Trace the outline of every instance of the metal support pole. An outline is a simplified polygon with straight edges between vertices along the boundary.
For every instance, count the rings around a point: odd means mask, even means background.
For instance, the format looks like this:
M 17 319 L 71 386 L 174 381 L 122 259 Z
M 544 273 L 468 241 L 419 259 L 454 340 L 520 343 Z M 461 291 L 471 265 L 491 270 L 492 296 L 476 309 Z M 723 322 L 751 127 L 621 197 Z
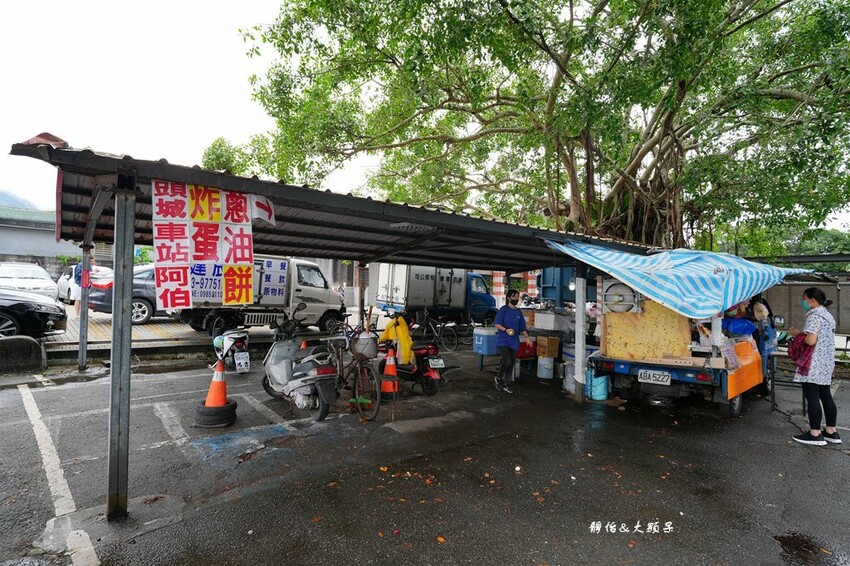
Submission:
M 575 378 L 577 382 L 576 391 L 576 398 L 581 405 L 584 401 L 584 385 L 586 381 L 585 367 L 586 363 L 586 332 L 585 328 L 586 324 L 586 278 L 587 272 L 586 265 L 582 263 L 577 263 L 576 270 L 575 309 Z
M 365 319 L 365 302 L 366 286 L 367 282 L 364 274 L 367 267 L 359 260 L 357 264 L 358 275 L 357 279 L 358 287 L 358 315 L 359 323 L 361 328 L 368 329 Z
M 81 247 L 83 248 L 82 265 L 83 273 L 81 277 L 81 306 L 79 322 L 79 340 L 78 363 L 78 370 L 82 372 L 87 368 L 88 328 L 89 310 L 88 306 L 90 293 L 91 267 L 90 261 L 92 246 L 84 243 Z
M 128 461 L 129 439 L 131 342 L 131 307 L 133 276 L 133 252 L 135 225 L 135 193 L 130 191 L 118 191 L 115 196 L 114 274 L 111 361 L 110 369 L 111 377 L 109 424 L 108 475 L 108 491 L 106 516 L 108 521 L 125 518 L 128 513 Z M 130 187 L 134 186 L 134 177 L 121 179 L 130 182 Z

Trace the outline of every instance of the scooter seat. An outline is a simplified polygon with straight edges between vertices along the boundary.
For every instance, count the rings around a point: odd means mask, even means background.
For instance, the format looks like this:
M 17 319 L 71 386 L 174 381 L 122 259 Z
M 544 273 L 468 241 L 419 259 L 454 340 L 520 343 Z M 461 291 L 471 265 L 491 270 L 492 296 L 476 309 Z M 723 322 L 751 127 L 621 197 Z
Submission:
M 428 345 L 432 343 L 433 342 L 417 342 L 412 345 L 411 348 L 413 350 L 423 349 L 427 348 Z

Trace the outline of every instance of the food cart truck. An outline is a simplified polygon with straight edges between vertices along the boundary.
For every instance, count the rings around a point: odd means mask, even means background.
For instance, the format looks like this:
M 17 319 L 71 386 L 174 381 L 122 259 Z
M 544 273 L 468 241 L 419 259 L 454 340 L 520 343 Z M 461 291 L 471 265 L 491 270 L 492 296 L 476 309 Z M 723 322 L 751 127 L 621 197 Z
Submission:
M 786 269 L 752 262 L 727 254 L 686 250 L 671 250 L 644 256 L 611 250 L 583 243 L 548 244 L 608 275 L 597 279 L 597 303 L 601 308 L 600 354 L 590 360 L 590 379 L 604 379 L 612 390 L 627 397 L 643 394 L 658 398 L 682 397 L 697 394 L 718 404 L 725 414 L 732 416 L 740 414 L 744 393 L 758 386 L 766 393 L 771 386 L 768 376 L 766 355 L 771 343 L 765 340 L 772 316 L 753 322 L 731 316 L 730 311 L 778 283 L 787 276 L 808 270 Z

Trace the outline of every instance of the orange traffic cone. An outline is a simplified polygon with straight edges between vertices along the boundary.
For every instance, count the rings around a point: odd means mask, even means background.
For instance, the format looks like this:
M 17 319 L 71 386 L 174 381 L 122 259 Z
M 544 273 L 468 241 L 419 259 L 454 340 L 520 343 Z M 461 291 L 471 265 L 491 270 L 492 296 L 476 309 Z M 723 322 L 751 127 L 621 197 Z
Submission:
M 381 382 L 381 395 L 382 399 L 392 398 L 394 394 L 399 391 L 399 382 L 397 374 L 397 369 L 394 349 L 390 346 L 387 356 Z
M 207 407 L 224 407 L 228 405 L 226 390 L 226 383 L 224 375 L 225 369 L 223 359 L 219 359 L 216 363 L 213 378 L 204 405 Z

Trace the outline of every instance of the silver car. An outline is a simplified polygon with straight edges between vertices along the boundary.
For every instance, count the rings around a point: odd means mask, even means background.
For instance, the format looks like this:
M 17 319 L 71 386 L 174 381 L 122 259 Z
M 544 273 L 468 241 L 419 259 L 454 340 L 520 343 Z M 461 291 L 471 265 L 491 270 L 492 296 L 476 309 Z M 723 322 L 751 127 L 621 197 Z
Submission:
M 57 285 L 52 279 L 46 270 L 37 264 L 4 262 L 0 264 L 0 287 L 9 288 L 39 294 L 53 299 L 57 298 Z

